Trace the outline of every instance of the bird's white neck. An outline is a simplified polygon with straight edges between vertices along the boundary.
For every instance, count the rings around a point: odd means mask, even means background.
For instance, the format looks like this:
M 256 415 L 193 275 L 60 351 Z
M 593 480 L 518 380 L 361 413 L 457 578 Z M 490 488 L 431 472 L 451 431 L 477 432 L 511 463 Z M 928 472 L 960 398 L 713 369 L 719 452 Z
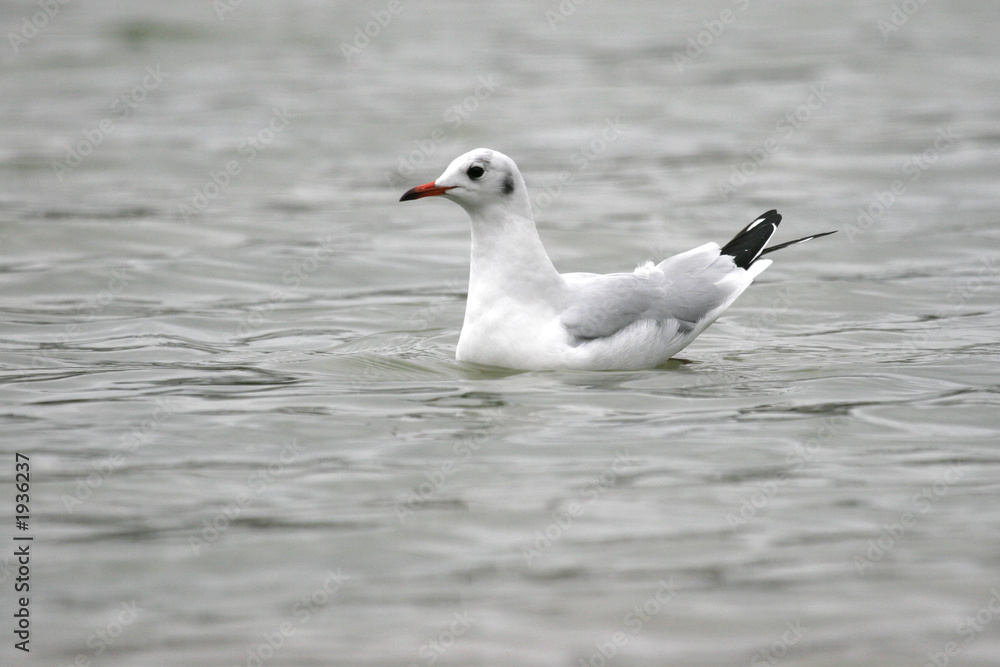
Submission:
M 488 206 L 469 212 L 472 223 L 472 240 L 469 297 L 470 303 L 492 298 L 492 291 L 518 294 L 527 300 L 536 297 L 547 298 L 564 283 L 543 247 L 530 211 L 530 205 L 526 201 L 519 207 Z M 520 212 L 517 208 L 527 209 Z

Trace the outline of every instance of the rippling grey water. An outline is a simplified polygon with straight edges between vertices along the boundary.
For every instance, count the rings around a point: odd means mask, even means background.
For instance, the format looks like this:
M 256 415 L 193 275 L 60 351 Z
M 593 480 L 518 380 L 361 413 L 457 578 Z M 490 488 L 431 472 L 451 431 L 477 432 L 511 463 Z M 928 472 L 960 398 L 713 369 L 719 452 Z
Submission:
M 453 2 L 4 2 L 0 51 L 0 356 L 4 463 L 3 664 L 71 665 L 990 665 L 1000 664 L 998 287 L 1000 283 L 998 7 L 992 2 L 515 2 L 482 6 Z M 469 223 L 460 208 L 443 202 L 396 204 L 403 190 L 436 177 L 454 156 L 476 146 L 493 146 L 518 160 L 531 191 L 543 239 L 561 270 L 615 271 L 728 236 L 768 207 L 786 216 L 779 240 L 836 227 L 840 234 L 786 251 L 728 313 L 675 361 L 649 373 L 506 372 L 453 361 L 466 284 Z M 30 654 L 15 650 L 15 536 L 30 536 Z M 30 527 L 15 529 L 15 451 L 30 457 Z

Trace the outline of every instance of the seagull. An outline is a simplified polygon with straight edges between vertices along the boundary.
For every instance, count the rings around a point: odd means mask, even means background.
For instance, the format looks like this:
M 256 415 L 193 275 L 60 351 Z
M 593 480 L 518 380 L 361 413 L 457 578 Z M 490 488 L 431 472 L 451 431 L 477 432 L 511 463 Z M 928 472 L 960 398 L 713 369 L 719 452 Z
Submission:
M 458 361 L 522 370 L 635 370 L 656 368 L 681 351 L 718 318 L 772 261 L 762 255 L 835 232 L 816 234 L 764 249 L 782 219 L 775 209 L 757 217 L 724 246 L 711 242 L 658 262 L 645 262 L 629 274 L 558 273 L 539 238 L 524 180 L 513 159 L 495 150 L 479 148 L 457 157 L 436 180 L 407 190 L 400 202 L 439 196 L 459 204 L 471 218 L 472 239 L 470 276 L 466 312 L 455 355 Z

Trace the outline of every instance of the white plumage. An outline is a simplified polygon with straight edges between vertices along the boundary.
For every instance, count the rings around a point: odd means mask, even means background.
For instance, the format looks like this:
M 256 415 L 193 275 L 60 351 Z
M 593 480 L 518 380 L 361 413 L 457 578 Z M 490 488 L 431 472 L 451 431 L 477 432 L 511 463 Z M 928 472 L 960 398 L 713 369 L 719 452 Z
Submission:
M 471 270 L 466 314 L 456 352 L 458 360 L 525 370 L 566 368 L 600 370 L 653 368 L 681 351 L 725 311 L 772 261 L 759 258 L 781 217 L 772 210 L 751 223 L 724 248 L 711 242 L 654 264 L 649 262 L 630 273 L 600 274 L 578 273 L 559 274 L 545 251 L 536 230 L 526 186 L 516 165 L 508 156 L 490 149 L 475 149 L 455 159 L 437 180 L 408 190 L 400 201 L 440 195 L 459 204 L 469 213 L 472 225 Z

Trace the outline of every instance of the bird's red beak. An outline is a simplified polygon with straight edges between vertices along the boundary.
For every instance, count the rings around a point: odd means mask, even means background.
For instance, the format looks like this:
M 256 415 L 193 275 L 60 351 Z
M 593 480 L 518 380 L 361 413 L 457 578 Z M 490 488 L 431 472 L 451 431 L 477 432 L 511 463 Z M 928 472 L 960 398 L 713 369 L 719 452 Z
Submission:
M 441 195 L 455 186 L 437 186 L 435 182 L 431 182 L 414 187 L 403 194 L 399 201 L 407 201 L 427 197 Z

